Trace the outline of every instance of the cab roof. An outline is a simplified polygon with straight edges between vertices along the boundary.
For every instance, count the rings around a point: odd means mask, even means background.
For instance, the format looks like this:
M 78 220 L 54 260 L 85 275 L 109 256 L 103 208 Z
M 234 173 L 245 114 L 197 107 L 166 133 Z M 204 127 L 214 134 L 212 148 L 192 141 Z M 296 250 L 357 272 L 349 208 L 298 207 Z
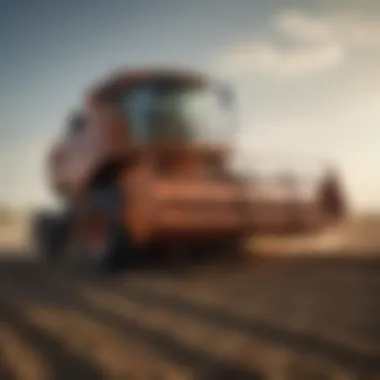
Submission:
M 165 79 L 192 83 L 207 84 L 211 81 L 208 76 L 194 70 L 189 69 L 149 67 L 144 68 L 134 69 L 125 69 L 119 70 L 104 78 L 89 89 L 87 93 L 87 99 L 91 101 L 102 97 L 116 88 L 124 87 L 125 88 L 147 81 Z

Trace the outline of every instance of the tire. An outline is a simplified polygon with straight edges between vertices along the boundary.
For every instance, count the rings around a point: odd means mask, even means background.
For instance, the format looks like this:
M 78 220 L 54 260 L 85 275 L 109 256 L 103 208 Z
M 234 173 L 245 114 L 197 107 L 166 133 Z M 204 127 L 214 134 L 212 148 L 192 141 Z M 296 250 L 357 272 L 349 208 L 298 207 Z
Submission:
M 84 228 L 89 223 L 91 223 L 95 215 L 101 219 L 101 226 L 98 232 L 100 236 L 101 243 L 93 243 L 90 235 L 95 233 L 85 233 L 80 239 L 79 245 L 80 255 L 80 264 L 85 271 L 91 273 L 105 273 L 118 271 L 134 265 L 139 257 L 137 248 L 133 243 L 124 226 L 122 220 L 122 198 L 117 189 L 113 185 L 99 189 L 93 190 L 87 199 L 82 212 L 82 217 L 84 217 Z
M 33 250 L 38 259 L 46 263 L 51 264 L 55 263 L 61 259 L 65 251 L 67 241 L 68 227 L 66 218 L 64 216 L 55 214 L 50 212 L 41 212 L 35 216 L 32 226 L 32 240 Z

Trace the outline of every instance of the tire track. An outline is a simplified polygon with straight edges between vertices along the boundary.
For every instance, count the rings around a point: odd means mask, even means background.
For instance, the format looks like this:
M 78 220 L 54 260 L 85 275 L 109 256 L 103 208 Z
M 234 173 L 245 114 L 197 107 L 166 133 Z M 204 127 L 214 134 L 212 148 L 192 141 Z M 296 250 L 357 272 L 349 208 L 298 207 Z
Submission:
M 320 293 L 312 292 L 310 288 L 305 287 L 298 289 L 303 283 L 296 283 L 284 294 L 278 293 L 276 298 L 270 298 L 265 291 L 266 299 L 253 291 L 252 297 L 248 298 L 226 292 L 221 293 L 217 287 L 202 288 L 198 283 L 191 289 L 175 287 L 169 281 L 154 285 L 143 283 L 112 284 L 108 286 L 110 291 L 130 300 L 172 310 L 176 310 L 198 318 L 212 319 L 216 323 L 222 323 L 217 321 L 222 315 L 234 322 L 236 328 L 241 320 L 243 326 L 253 325 L 272 326 L 279 330 L 284 330 L 312 338 L 317 333 L 320 339 L 337 346 L 343 346 L 361 354 L 380 355 L 380 341 L 376 336 L 376 320 L 380 320 L 379 303 L 380 292 L 368 287 L 358 294 L 356 298 L 354 293 L 348 289 L 350 299 L 344 300 L 340 297 L 334 297 L 330 293 L 328 298 L 324 292 Z M 280 282 L 277 286 L 284 287 Z
M 142 314 L 144 324 L 153 329 L 164 331 L 169 335 L 174 333 L 186 346 L 191 346 L 198 350 L 209 350 L 208 354 L 221 355 L 222 360 L 229 360 L 239 361 L 244 352 L 254 349 L 261 354 L 255 355 L 257 362 L 259 356 L 264 362 L 259 366 L 263 368 L 271 364 L 265 362 L 265 357 L 273 357 L 290 349 L 296 352 L 309 354 L 355 370 L 369 370 L 380 373 L 380 355 L 372 354 L 364 354 L 357 350 L 324 339 L 318 336 L 286 330 L 254 319 L 204 305 L 200 308 L 184 300 L 157 300 L 155 296 L 150 295 L 144 299 L 129 294 L 126 298 L 100 289 L 86 288 L 81 291 L 83 297 L 94 307 L 100 308 L 118 316 L 133 319 Z M 235 342 L 226 355 L 223 351 L 223 345 L 218 345 L 218 337 L 225 341 L 230 333 L 234 337 L 229 339 Z M 209 341 L 214 341 L 214 345 L 210 347 Z M 192 331 L 196 330 L 196 336 Z
M 173 379 L 180 380 L 189 379 L 191 375 L 182 369 L 175 367 L 173 363 L 165 363 L 160 361 L 154 356 L 135 342 L 131 342 L 123 338 L 115 328 L 105 325 L 88 318 L 84 314 L 74 310 L 44 308 L 31 303 L 25 303 L 24 313 L 37 324 L 46 330 L 72 352 L 76 352 L 94 362 L 99 366 L 105 378 L 110 380 L 119 379 L 152 379 L 160 377 L 169 380 Z
M 138 314 L 131 316 L 116 316 L 94 305 L 86 304 L 79 291 L 79 284 L 65 278 L 58 280 L 59 276 L 55 275 L 47 279 L 47 284 L 37 281 L 32 283 L 26 288 L 18 283 L 13 285 L 13 290 L 19 300 L 27 304 L 31 302 L 38 302 L 38 298 L 41 306 L 45 302 L 50 303 L 51 299 L 45 297 L 34 297 L 47 288 L 54 288 L 55 300 L 60 299 L 53 307 L 60 305 L 61 310 L 72 307 L 87 320 L 113 327 L 119 331 L 123 339 L 132 343 L 138 342 L 154 351 L 156 357 L 169 362 L 174 366 L 184 368 L 193 372 L 197 379 L 244 379 L 261 380 L 262 376 L 256 370 L 250 369 L 245 365 L 223 360 L 211 353 L 198 350 L 183 344 L 174 337 L 172 332 L 164 331 L 147 326 L 145 322 L 144 315 Z M 83 334 L 83 329 L 77 332 Z
M 299 274 L 286 272 L 295 272 L 294 268 L 284 268 L 278 273 L 278 267 L 269 274 L 259 268 L 257 272 L 251 271 L 250 279 L 246 274 L 230 278 L 221 284 L 214 280 L 214 284 L 195 277 L 180 282 L 173 278 L 149 279 L 149 281 L 140 281 L 134 278 L 124 281 L 120 280 L 107 284 L 107 288 L 123 296 L 141 299 L 153 304 L 181 306 L 188 309 L 188 303 L 204 308 L 218 310 L 222 313 L 229 313 L 235 309 L 240 315 L 300 333 L 313 333 L 317 332 L 325 338 L 361 351 L 380 352 L 380 341 L 376 338 L 378 321 L 380 317 L 380 286 L 379 275 L 376 279 L 372 266 L 357 271 L 355 280 L 346 278 L 347 268 L 336 272 L 334 279 L 331 272 L 327 282 L 324 269 L 320 279 L 318 270 L 306 267 L 306 271 L 299 267 Z M 273 271 L 276 275 L 273 279 Z M 244 286 L 240 287 L 242 281 Z
M 181 352 L 180 358 L 176 358 L 181 364 L 193 366 L 206 360 L 219 363 L 213 366 L 219 366 L 223 363 L 238 363 L 239 367 L 259 368 L 264 373 L 270 369 L 274 360 L 280 363 L 284 361 L 284 356 L 289 357 L 288 347 L 278 347 L 278 341 L 274 340 L 272 336 L 268 337 L 259 336 L 259 339 L 245 336 L 240 325 L 238 328 L 229 322 L 221 327 L 219 322 L 204 316 L 199 316 L 171 308 L 167 309 L 139 302 L 130 297 L 125 298 L 100 289 L 93 284 L 89 285 L 78 282 L 74 284 L 72 290 L 76 295 L 80 295 L 90 303 L 89 307 L 83 307 L 83 300 L 78 303 L 85 312 L 95 318 L 103 320 L 107 320 L 129 336 L 136 334 L 150 345 L 166 347 L 166 350 L 162 349 L 159 353 L 167 355 L 173 360 L 173 351 Z M 325 365 L 333 372 L 340 368 L 336 364 L 332 364 L 329 356 L 323 355 L 320 360 L 325 361 Z M 198 359 L 189 361 L 189 354 Z M 308 353 L 315 354 L 313 350 L 309 348 Z M 230 342 L 226 348 L 225 342 Z M 53 279 L 57 282 L 57 276 Z
M 380 279 L 378 266 L 345 267 L 342 271 L 322 265 L 321 276 L 311 266 L 293 265 L 266 267 L 209 276 L 207 272 L 168 278 L 165 274 L 156 272 L 153 276 L 143 272 L 121 279 L 95 281 L 79 277 L 74 274 L 23 263 L 0 265 L 0 321 L 10 327 L 8 339 L 16 335 L 19 342 L 40 358 L 40 369 L 46 362 L 50 364 L 48 380 L 73 378 L 88 379 L 146 379 L 200 379 L 221 380 L 225 379 L 284 380 L 324 379 L 345 380 L 371 380 L 380 375 L 380 358 L 376 351 L 376 338 L 372 340 L 375 346 L 371 348 L 361 329 L 353 335 L 355 328 L 364 327 L 370 332 L 378 331 L 380 320 L 376 318 L 379 308 L 378 294 Z M 3 362 L 4 380 L 15 367 L 9 359 L 0 358 Z M 336 334 L 327 335 L 340 320 L 342 339 Z M 363 338 L 362 349 L 359 341 L 345 340 L 344 333 Z M 318 308 L 322 308 L 324 319 L 318 319 L 312 314 L 320 314 Z M 295 314 L 285 310 L 293 306 Z M 338 312 L 334 322 L 331 317 L 334 312 Z M 329 287 L 336 285 L 331 292 L 325 292 Z M 359 311 L 360 306 L 366 308 L 369 304 L 371 308 Z M 351 325 L 354 321 L 364 325 Z M 344 315 L 351 311 L 353 316 Z M 373 313 L 368 319 L 366 313 Z
M 12 331 L 17 331 L 18 338 L 23 344 L 34 348 L 36 356 L 42 358 L 51 367 L 51 373 L 48 378 L 54 380 L 66 380 L 71 378 L 74 372 L 78 378 L 85 380 L 103 380 L 103 375 L 96 363 L 89 362 L 84 358 L 64 349 L 60 343 L 55 339 L 41 326 L 36 326 L 34 322 L 30 320 L 23 315 L 23 308 L 18 306 L 8 299 L 4 300 L 3 295 L 0 299 L 0 320 L 11 327 Z M 14 366 L 9 370 L 14 372 Z M 9 295 L 11 299 L 15 295 Z
M 0 376 L 1 379 L 13 377 L 19 380 L 45 380 L 52 379 L 52 374 L 50 364 L 36 352 L 34 347 L 28 344 L 20 338 L 18 332 L 6 323 L 0 323 L 0 353 L 3 360 L 3 364 L 8 370 L 8 375 Z M 11 376 L 10 370 L 11 369 L 13 373 Z

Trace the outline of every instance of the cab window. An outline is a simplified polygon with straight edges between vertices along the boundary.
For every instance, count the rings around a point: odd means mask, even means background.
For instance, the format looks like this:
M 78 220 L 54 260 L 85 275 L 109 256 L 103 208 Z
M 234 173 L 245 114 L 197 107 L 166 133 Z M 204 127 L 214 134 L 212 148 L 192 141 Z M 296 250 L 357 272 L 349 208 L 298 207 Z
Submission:
M 122 99 L 123 111 L 128 122 L 134 141 L 143 142 L 215 142 L 223 135 L 223 131 L 228 107 L 223 107 L 219 95 L 213 88 L 166 81 L 157 81 L 138 86 L 130 91 Z
M 129 92 L 123 100 L 123 110 L 128 120 L 129 127 L 131 131 L 133 138 L 139 142 L 144 142 L 150 139 L 149 138 L 150 120 L 153 112 L 155 97 L 155 89 L 150 86 L 141 86 Z

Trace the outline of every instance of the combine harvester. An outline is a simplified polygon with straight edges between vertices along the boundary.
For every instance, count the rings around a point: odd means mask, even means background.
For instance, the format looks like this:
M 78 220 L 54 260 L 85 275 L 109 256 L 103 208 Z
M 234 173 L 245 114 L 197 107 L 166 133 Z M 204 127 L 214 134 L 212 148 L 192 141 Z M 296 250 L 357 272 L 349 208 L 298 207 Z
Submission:
M 61 212 L 40 211 L 33 222 L 33 236 L 35 249 L 41 258 L 54 262 L 68 256 L 77 258 L 80 264 L 93 271 L 106 271 L 113 268 L 123 268 L 134 263 L 148 251 L 158 254 L 175 250 L 180 255 L 182 246 L 206 256 L 214 252 L 222 255 L 228 250 L 237 253 L 249 236 L 263 233 L 288 234 L 320 230 L 336 223 L 344 217 L 345 208 L 339 183 L 335 174 L 328 170 L 316 186 L 313 194 L 306 197 L 299 196 L 297 181 L 286 173 L 275 177 L 268 183 L 253 175 L 245 175 L 230 168 L 234 151 L 231 143 L 234 131 L 234 96 L 229 87 L 216 82 L 201 74 L 182 70 L 132 70 L 113 75 L 90 89 L 86 95 L 83 106 L 70 117 L 64 134 L 51 151 L 48 160 L 48 173 L 51 186 L 61 202 Z

